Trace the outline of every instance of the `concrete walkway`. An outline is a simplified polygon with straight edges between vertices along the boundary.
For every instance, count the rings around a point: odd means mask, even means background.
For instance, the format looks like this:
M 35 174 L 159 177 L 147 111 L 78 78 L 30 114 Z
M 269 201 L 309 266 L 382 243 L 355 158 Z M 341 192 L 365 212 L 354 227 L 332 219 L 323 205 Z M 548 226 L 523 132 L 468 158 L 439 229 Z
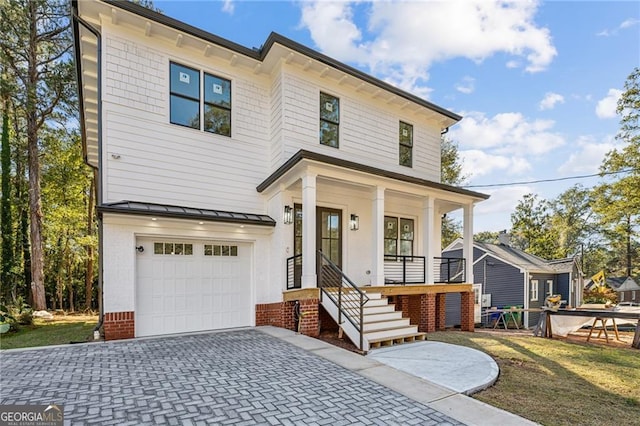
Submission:
M 488 355 L 475 349 L 439 342 L 425 341 L 406 345 L 401 345 L 382 348 L 371 351 L 367 357 L 397 369 L 424 379 L 462 394 L 469 395 L 489 387 L 497 380 L 499 373 L 499 368 L 496 362 Z
M 503 426 L 530 425 L 536 425 L 536 423 L 469 397 L 461 393 L 412 374 L 384 364 L 369 356 L 365 357 L 337 347 L 325 342 L 302 335 L 297 334 L 289 330 L 271 327 L 258 327 L 259 330 L 293 344 L 354 372 L 416 401 L 426 405 L 466 425 L 499 425 Z M 461 347 L 444 349 L 450 355 Z M 410 350 L 402 356 L 414 352 L 410 348 L 414 343 L 402 347 Z M 426 347 L 422 346 L 417 352 L 424 352 Z M 374 355 L 379 349 L 370 352 Z M 465 354 L 462 349 L 459 354 Z

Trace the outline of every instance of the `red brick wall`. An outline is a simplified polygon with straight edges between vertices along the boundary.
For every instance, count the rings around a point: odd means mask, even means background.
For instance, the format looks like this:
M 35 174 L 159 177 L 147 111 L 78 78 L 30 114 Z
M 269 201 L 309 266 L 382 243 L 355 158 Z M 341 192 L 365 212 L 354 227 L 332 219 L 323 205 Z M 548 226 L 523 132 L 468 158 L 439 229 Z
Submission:
M 289 329 L 297 332 L 294 313 L 295 305 L 295 301 L 290 301 L 286 302 L 279 302 L 267 304 L 256 304 L 256 326 L 260 326 L 269 325 Z M 320 322 L 319 315 L 319 299 L 300 300 L 301 323 L 300 328 L 301 334 L 317 337 L 319 334 L 319 326 Z
M 446 318 L 446 293 L 436 293 L 436 322 L 435 326 L 438 331 L 441 331 L 445 330 Z
M 420 297 L 420 321 L 418 327 L 418 331 L 423 332 L 432 332 L 436 331 L 436 294 L 421 294 Z
M 401 296 L 406 298 L 406 310 L 407 311 L 403 310 L 403 317 L 410 318 L 410 324 L 415 325 L 419 325 L 421 318 L 421 300 L 420 295 L 415 295 L 411 296 Z
M 103 327 L 105 340 L 113 340 L 133 338 L 135 337 L 135 328 L 134 311 L 128 312 L 113 312 L 104 314 Z
M 282 319 L 283 315 L 283 302 L 276 302 L 278 303 L 262 304 L 256 304 L 256 326 L 262 326 L 269 325 L 279 327 L 283 327 L 283 323 Z
M 473 292 L 461 292 L 461 331 L 474 331 L 475 322 L 474 321 L 474 296 Z
M 319 333 L 319 299 L 307 299 L 305 300 L 300 300 L 300 320 L 299 330 L 301 334 L 313 337 L 318 337 Z

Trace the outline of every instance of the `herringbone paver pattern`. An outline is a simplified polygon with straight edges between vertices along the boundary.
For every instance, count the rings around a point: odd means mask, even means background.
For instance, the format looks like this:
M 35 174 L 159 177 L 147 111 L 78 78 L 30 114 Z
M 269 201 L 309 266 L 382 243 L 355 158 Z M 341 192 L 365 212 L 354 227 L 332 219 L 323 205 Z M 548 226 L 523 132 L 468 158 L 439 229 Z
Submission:
M 238 331 L 74 346 L 0 354 L 0 404 L 36 404 L 55 403 L 64 405 L 66 423 L 75 424 L 132 425 L 149 424 L 190 425 L 210 424 L 231 425 L 379 425 L 460 425 L 455 420 L 320 357 L 256 330 Z

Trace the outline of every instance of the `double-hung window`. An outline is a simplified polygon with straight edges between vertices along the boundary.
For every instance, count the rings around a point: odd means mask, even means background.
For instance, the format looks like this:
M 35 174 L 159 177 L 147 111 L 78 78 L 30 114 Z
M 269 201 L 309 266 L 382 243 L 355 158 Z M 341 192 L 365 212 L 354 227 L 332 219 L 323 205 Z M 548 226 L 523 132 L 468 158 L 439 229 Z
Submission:
M 385 216 L 384 221 L 384 256 L 413 256 L 414 228 L 414 220 L 410 219 Z
M 201 71 L 175 63 L 170 62 L 170 123 L 176 124 L 226 136 L 231 136 L 231 81 L 208 73 L 202 73 L 204 78 L 201 78 Z M 204 120 L 200 119 L 202 113 Z M 201 88 L 202 79 L 204 83 Z
M 340 110 L 339 100 L 337 97 L 320 92 L 320 143 L 324 145 L 330 146 L 335 148 L 339 148 L 339 132 Z
M 552 296 L 553 294 L 553 280 L 548 280 L 546 281 L 547 285 L 547 296 Z
M 412 163 L 413 137 L 413 125 L 400 121 L 399 126 L 399 164 L 408 167 L 412 167 Z
M 532 279 L 530 282 L 530 300 L 533 301 L 538 301 L 538 295 L 539 281 L 536 279 Z

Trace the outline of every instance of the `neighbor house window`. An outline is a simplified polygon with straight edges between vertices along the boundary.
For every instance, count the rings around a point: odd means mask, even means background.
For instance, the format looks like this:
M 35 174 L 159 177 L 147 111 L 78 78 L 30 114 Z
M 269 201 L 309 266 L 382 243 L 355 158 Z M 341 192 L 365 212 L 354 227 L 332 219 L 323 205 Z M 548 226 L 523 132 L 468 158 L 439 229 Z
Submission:
M 394 256 L 398 255 L 405 256 L 413 256 L 414 228 L 414 220 L 412 219 L 401 218 L 385 216 L 384 221 L 384 256 Z
M 530 283 L 530 300 L 533 301 L 538 301 L 538 288 L 539 284 L 538 280 L 531 280 Z
M 170 122 L 176 124 L 193 128 L 200 129 L 200 71 L 174 63 L 170 63 Z
M 636 291 L 632 291 L 631 296 L 631 300 L 635 300 L 636 298 Z
M 624 294 L 625 294 L 624 292 L 620 292 L 620 298 L 619 302 L 623 302 L 624 300 Z
M 320 92 L 320 143 L 331 147 L 338 148 L 339 144 L 339 122 L 340 118 L 339 105 L 339 99 L 333 96 Z
M 553 294 L 553 280 L 547 280 L 547 294 L 548 296 L 552 296 Z
M 170 67 L 170 122 L 176 124 L 226 136 L 231 136 L 231 81 L 208 73 L 204 73 L 204 84 L 201 88 L 201 71 L 171 62 Z M 202 128 L 200 118 L 201 112 L 204 118 Z M 201 103 L 201 93 L 204 95 Z
M 413 138 L 413 126 L 404 122 L 400 121 L 399 130 L 399 164 L 403 166 L 412 167 L 412 160 Z
M 210 132 L 226 136 L 231 136 L 231 81 L 205 73 L 204 78 L 204 130 Z

